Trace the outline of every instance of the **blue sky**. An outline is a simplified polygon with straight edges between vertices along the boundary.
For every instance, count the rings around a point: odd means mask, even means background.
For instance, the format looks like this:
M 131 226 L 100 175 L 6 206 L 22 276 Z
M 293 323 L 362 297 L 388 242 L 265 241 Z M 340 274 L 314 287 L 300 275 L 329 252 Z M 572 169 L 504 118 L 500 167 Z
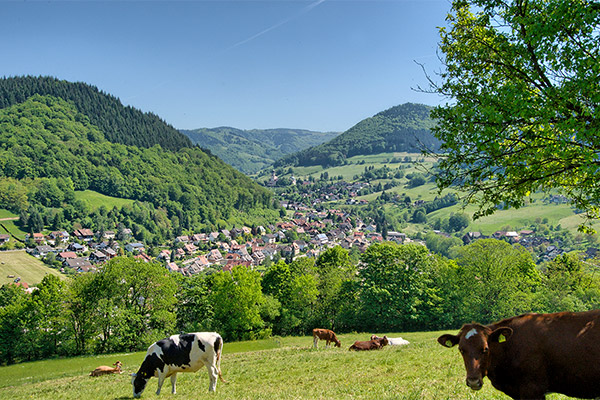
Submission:
M 157 115 L 178 129 L 230 126 L 242 129 L 297 128 L 324 131 L 345 131 L 361 120 L 393 106 L 407 102 L 435 105 L 441 101 L 436 95 L 420 93 L 412 89 L 428 84 L 416 60 L 432 75 L 441 68 L 436 53 L 439 37 L 437 27 L 445 25 L 445 17 L 450 7 L 449 0 L 330 0 L 202 1 L 0 1 L 0 74 L 4 76 L 29 75 L 47 75 L 70 81 L 86 82 L 117 97 L 125 104 Z

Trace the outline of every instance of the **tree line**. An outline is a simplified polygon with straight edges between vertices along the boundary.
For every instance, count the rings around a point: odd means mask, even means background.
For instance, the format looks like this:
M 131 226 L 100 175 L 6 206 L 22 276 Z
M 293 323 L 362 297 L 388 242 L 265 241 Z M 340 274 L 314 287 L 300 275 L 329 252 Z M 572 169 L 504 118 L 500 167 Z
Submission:
M 192 147 L 191 141 L 184 135 L 152 113 L 144 113 L 132 107 L 123 105 L 118 98 L 103 92 L 94 86 L 79 82 L 74 83 L 51 77 L 20 76 L 0 79 L 0 108 L 6 108 L 24 102 L 33 95 L 50 96 L 60 98 L 73 104 L 79 112 L 89 118 L 90 122 L 100 130 L 110 142 L 149 148 L 157 144 L 163 148 L 176 151 L 184 147 Z
M 81 274 L 66 282 L 48 274 L 30 296 L 12 284 L 0 287 L 0 364 L 59 356 L 143 350 L 153 341 L 175 333 L 197 331 L 219 331 L 227 341 L 264 338 L 273 335 L 305 335 L 314 327 L 331 328 L 338 332 L 356 331 L 377 333 L 456 328 L 465 322 L 476 321 L 484 323 L 527 312 L 575 311 L 598 308 L 600 304 L 600 279 L 596 262 L 583 260 L 577 254 L 565 254 L 538 267 L 524 247 L 493 239 L 482 239 L 471 244 L 450 249 L 448 257 L 432 253 L 424 246 L 416 244 L 400 245 L 390 242 L 372 245 L 354 262 L 347 251 L 338 246 L 326 250 L 316 259 L 302 257 L 289 262 L 278 260 L 261 273 L 239 265 L 231 270 L 186 277 L 166 271 L 162 265 L 119 257 L 112 260 L 98 273 Z

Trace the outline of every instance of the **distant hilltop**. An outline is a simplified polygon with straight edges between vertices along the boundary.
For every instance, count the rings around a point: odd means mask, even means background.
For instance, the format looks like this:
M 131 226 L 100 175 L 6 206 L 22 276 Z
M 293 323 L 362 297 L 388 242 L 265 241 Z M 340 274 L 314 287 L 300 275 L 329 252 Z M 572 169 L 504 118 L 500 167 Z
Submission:
M 285 156 L 326 142 L 338 136 L 341 132 L 320 132 L 298 129 L 270 129 L 262 130 L 258 129 L 248 130 L 242 130 L 230 127 L 219 127 L 217 128 L 203 128 L 192 130 L 181 130 L 193 143 L 210 150 L 214 154 L 243 173 L 252 174 L 271 165 L 277 160 Z
M 345 164 L 346 159 L 353 156 L 375 154 L 386 152 L 419 152 L 424 149 L 435 151 L 439 149 L 441 142 L 432 135 L 431 130 L 435 123 L 430 117 L 431 106 L 412 103 L 407 103 L 402 105 L 396 106 L 361 121 L 340 135 L 325 143 L 284 157 L 277 161 L 274 166 L 278 167 L 287 166 L 300 166 L 321 165 L 325 167 Z

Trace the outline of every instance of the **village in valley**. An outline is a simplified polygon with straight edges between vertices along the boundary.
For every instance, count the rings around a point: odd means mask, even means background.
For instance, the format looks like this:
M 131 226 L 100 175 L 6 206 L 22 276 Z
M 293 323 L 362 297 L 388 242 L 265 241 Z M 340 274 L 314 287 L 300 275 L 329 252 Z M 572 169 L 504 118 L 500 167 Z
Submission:
M 95 232 L 86 228 L 76 229 L 72 232 L 60 231 L 28 234 L 24 237 L 28 253 L 66 274 L 94 272 L 102 268 L 103 264 L 116 256 L 129 256 L 145 262 L 158 262 L 163 264 L 167 270 L 187 276 L 227 271 L 238 265 L 261 271 L 280 259 L 290 261 L 298 257 L 311 257 L 316 259 L 325 250 L 339 245 L 350 252 L 363 253 L 371 244 L 389 241 L 404 244 L 413 242 L 426 245 L 422 234 L 412 238 L 402 232 L 388 231 L 383 235 L 372 221 L 364 221 L 344 209 L 325 208 L 323 203 L 336 195 L 325 191 L 299 202 L 280 199 L 280 205 L 287 210 L 285 220 L 270 225 L 253 227 L 243 226 L 206 233 L 196 233 L 178 236 L 162 247 L 152 247 L 135 240 L 130 229 L 121 227 L 116 231 Z M 465 232 L 461 238 L 465 246 L 475 240 L 491 237 L 513 243 L 519 243 L 534 252 L 540 261 L 550 260 L 571 249 L 561 247 L 560 240 L 547 238 L 530 229 L 523 229 L 519 231 L 496 231 L 490 237 L 476 231 Z M 341 199 L 344 204 L 358 203 L 355 190 L 348 190 L 347 199 Z M 10 242 L 11 236 L 3 233 L 0 237 L 0 245 Z M 588 257 L 595 257 L 597 250 L 590 247 L 587 251 Z M 434 234 L 448 237 L 452 235 L 435 229 Z M 16 283 L 28 289 L 28 282 L 18 281 L 15 277 Z M 345 184 L 339 183 L 338 188 Z

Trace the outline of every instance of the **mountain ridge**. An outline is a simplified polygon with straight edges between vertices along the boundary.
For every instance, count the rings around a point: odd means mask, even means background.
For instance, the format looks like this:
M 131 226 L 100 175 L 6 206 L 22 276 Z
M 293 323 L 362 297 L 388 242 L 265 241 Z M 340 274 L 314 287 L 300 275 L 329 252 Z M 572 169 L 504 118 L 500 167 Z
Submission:
M 431 106 L 414 103 L 405 103 L 380 112 L 359 122 L 355 125 L 330 141 L 284 157 L 274 163 L 274 167 L 291 166 L 306 166 L 315 165 L 332 166 L 344 164 L 347 158 L 357 155 L 366 155 L 384 152 L 419 152 L 424 147 L 430 150 L 439 150 L 440 142 L 429 132 L 435 123 L 429 116 Z

